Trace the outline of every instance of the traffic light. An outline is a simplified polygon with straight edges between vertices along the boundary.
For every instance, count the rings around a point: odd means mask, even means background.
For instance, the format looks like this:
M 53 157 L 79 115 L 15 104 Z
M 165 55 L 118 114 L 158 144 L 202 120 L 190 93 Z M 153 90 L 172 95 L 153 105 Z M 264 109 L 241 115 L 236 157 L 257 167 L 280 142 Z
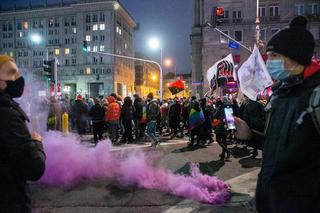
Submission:
M 55 59 L 51 60 L 44 60 L 43 64 L 44 78 L 49 81 L 54 82 L 55 82 L 55 75 L 56 63 Z
M 84 52 L 88 52 L 88 44 L 86 40 L 83 40 L 83 50 Z
M 222 7 L 213 7 L 211 17 L 211 21 L 210 21 L 211 26 L 215 28 L 215 27 L 220 25 L 222 22 L 223 17 L 224 19 L 224 8 Z

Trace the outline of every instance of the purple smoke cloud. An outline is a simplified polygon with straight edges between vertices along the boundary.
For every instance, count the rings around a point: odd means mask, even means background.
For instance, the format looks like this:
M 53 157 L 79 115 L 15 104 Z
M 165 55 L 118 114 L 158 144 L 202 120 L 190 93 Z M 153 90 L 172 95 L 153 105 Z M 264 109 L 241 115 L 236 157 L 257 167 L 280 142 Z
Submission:
M 44 148 L 47 156 L 45 173 L 40 181 L 46 184 L 65 187 L 74 185 L 85 181 L 106 179 L 109 178 L 117 178 L 119 182 L 124 185 L 136 185 L 144 188 L 161 190 L 179 196 L 193 199 L 202 202 L 214 204 L 219 204 L 227 202 L 231 198 L 230 186 L 222 181 L 215 177 L 202 174 L 196 164 L 191 164 L 191 176 L 187 176 L 182 174 L 175 174 L 169 170 L 155 166 L 155 161 L 158 156 L 152 152 L 147 153 L 137 149 L 128 151 L 116 152 L 111 152 L 112 146 L 109 140 L 100 142 L 95 148 L 89 148 L 81 145 L 78 138 L 74 135 L 63 136 L 60 132 L 48 132 L 44 137 Z

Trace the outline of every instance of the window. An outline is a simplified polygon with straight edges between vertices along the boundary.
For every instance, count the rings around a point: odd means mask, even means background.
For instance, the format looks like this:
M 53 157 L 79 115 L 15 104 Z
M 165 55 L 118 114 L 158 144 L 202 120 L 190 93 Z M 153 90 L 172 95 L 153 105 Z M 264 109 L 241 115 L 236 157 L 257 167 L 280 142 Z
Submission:
M 48 33 L 49 35 L 53 35 L 53 30 L 51 28 Z
M 72 64 L 75 65 L 76 63 L 76 59 L 72 59 Z
M 91 68 L 87 67 L 86 70 L 85 74 L 89 75 L 90 73 L 91 75 Z
M 74 28 L 73 26 L 72 31 L 75 35 L 77 31 L 75 26 Z
M 103 52 L 105 51 L 105 46 L 103 45 L 100 46 L 100 51 Z
M 126 42 L 125 44 L 125 48 L 126 50 L 128 46 Z
M 23 25 L 23 29 L 27 30 L 29 26 L 28 25 L 28 21 L 24 21 L 22 27 Z
M 76 26 L 76 19 L 73 15 L 73 17 L 71 17 L 71 26 Z
M 17 30 L 21 30 L 22 28 L 22 22 L 18 21 L 20 22 L 17 22 Z
M 86 26 L 86 31 L 90 31 L 91 30 L 91 26 L 89 25 Z
M 98 26 L 99 25 L 95 24 L 93 26 L 93 31 L 97 31 L 98 30 Z
M 86 35 L 86 41 L 91 41 L 91 36 L 90 35 Z
M 227 19 L 229 18 L 229 11 L 227 10 L 225 10 L 224 14 L 224 18 Z
M 55 55 L 59 55 L 60 53 L 60 49 L 54 49 L 54 53 Z
M 277 33 L 280 29 L 278 28 L 272 28 L 271 31 L 271 35 L 273 35 Z
M 221 33 L 220 36 L 220 43 L 228 43 L 229 41 L 229 39 L 223 35 Z M 229 32 L 227 31 L 221 31 L 224 33 L 228 35 L 229 35 Z
M 100 41 L 104 41 L 105 40 L 105 36 L 104 35 L 100 35 Z
M 318 14 L 319 13 L 318 10 L 318 4 L 312 3 L 314 4 L 308 4 L 307 7 L 307 14 L 312 15 Z
M 86 15 L 86 23 L 90 23 L 91 21 L 91 15 L 87 14 L 89 15 Z
M 65 65 L 68 66 L 69 64 L 69 60 L 67 58 L 65 61 Z
M 242 39 L 242 31 L 241 30 L 237 30 L 234 32 L 234 36 L 236 41 L 240 41 L 241 43 Z
M 100 17 L 99 21 L 102 22 L 106 21 L 105 20 L 105 16 L 104 13 L 100 13 Z
M 8 36 L 8 38 L 12 38 L 13 37 L 13 33 L 9 33 Z
M 266 8 L 264 7 L 259 7 L 259 17 L 265 17 L 266 15 Z
M 21 38 L 23 37 L 23 33 L 22 32 L 18 32 L 18 37 Z
M 97 22 L 98 21 L 98 17 L 97 14 L 93 14 L 93 19 L 92 17 L 93 21 L 93 22 Z
M 103 57 L 100 57 L 100 62 L 102 65 L 103 61 Z
M 59 20 L 56 18 L 54 22 L 55 22 L 55 27 L 59 27 Z
M 98 50 L 98 46 L 93 46 L 93 52 L 97 52 Z
M 266 30 L 264 29 L 260 29 L 260 40 L 265 41 L 266 39 Z
M 72 54 L 76 54 L 76 49 L 72 49 Z
M 68 29 L 66 27 L 65 29 L 65 34 L 69 33 L 68 32 Z
M 70 54 L 70 49 L 69 48 L 65 48 L 65 53 L 66 55 Z
M 279 6 L 270 6 L 270 15 L 271 17 L 278 16 L 279 16 Z
M 89 51 L 91 51 L 91 46 L 88 46 L 87 49 Z
M 240 10 L 238 11 L 233 11 L 233 19 L 237 19 L 241 18 L 241 11 Z
M 100 24 L 100 30 L 105 30 L 105 24 Z
M 12 23 L 9 23 L 8 26 L 8 31 L 12 31 L 13 30 L 13 26 Z
M 97 41 L 98 40 L 98 36 L 96 35 L 93 36 L 93 41 Z
M 59 39 L 55 39 L 55 44 L 59 44 L 60 43 Z

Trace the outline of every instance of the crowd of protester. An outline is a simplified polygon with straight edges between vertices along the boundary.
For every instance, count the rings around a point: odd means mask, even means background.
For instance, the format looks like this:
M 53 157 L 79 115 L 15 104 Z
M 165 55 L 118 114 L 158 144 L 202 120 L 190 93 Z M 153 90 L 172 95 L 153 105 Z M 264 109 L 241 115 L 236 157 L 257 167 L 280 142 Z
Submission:
M 95 144 L 104 138 L 110 138 L 113 144 L 136 143 L 147 140 L 152 141 L 151 146 L 157 146 L 160 142 L 160 136 L 166 136 L 171 139 L 189 136 L 189 140 L 188 147 L 194 147 L 205 146 L 215 141 L 220 145 L 222 149 L 221 158 L 228 158 L 232 155 L 227 145 L 231 142 L 245 143 L 253 147 L 253 157 L 257 156 L 257 150 L 261 147 L 261 143 L 257 134 L 249 141 L 243 141 L 237 140 L 234 136 L 234 130 L 229 130 L 227 126 L 224 111 L 225 106 L 231 106 L 233 110 L 234 116 L 239 117 L 245 121 L 251 128 L 259 131 L 263 130 L 265 117 L 262 103 L 258 101 L 252 101 L 246 98 L 239 103 L 236 99 L 230 99 L 226 96 L 214 98 L 204 98 L 198 99 L 194 96 L 187 98 L 178 98 L 178 97 L 166 99 L 161 102 L 150 93 L 145 97 L 141 97 L 137 94 L 123 98 L 114 93 L 105 97 L 84 99 L 81 95 L 77 95 L 75 100 L 61 99 L 59 105 L 57 100 L 52 97 L 50 107 L 48 121 L 48 130 L 61 130 L 60 116 L 65 112 L 69 113 L 70 129 L 81 135 L 92 133 L 94 137 L 93 140 Z

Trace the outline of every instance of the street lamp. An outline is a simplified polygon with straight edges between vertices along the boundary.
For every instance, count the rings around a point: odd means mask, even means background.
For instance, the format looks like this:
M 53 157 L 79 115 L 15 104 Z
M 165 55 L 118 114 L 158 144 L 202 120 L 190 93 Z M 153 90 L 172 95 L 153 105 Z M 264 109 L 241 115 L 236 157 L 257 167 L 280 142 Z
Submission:
M 162 102 L 163 96 L 163 76 L 162 72 L 163 62 L 163 53 L 162 48 L 158 39 L 156 38 L 151 38 L 149 41 L 149 47 L 152 49 L 159 49 L 160 47 L 160 68 L 159 66 L 160 70 L 160 102 Z
M 167 67 L 172 67 L 173 66 L 173 62 L 170 58 L 166 58 L 164 61 L 164 65 Z M 175 64 L 174 65 L 173 69 L 174 67 L 174 77 L 176 80 L 177 76 L 177 68 Z
M 33 43 L 40 44 L 42 41 L 42 37 L 38 34 L 32 34 L 31 33 L 30 38 Z

